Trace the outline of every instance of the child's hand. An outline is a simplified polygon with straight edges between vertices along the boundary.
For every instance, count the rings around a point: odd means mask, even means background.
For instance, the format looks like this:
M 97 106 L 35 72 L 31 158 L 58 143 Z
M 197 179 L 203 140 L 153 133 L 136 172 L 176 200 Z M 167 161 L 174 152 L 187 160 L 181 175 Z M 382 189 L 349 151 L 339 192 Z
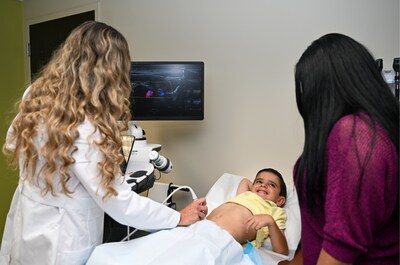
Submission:
M 248 230 L 251 229 L 255 229 L 256 231 L 264 227 L 268 226 L 269 230 L 269 236 L 271 240 L 272 250 L 276 252 L 287 256 L 289 252 L 287 242 L 284 234 L 282 230 L 280 230 L 272 216 L 267 214 L 260 214 L 258 215 L 254 215 L 246 219 L 244 223 Z
M 259 230 L 260 229 L 266 226 L 270 226 L 270 225 L 275 223 L 275 222 L 271 215 L 265 214 L 260 214 L 258 215 L 254 215 L 246 219 L 244 223 L 248 230 L 251 229 Z

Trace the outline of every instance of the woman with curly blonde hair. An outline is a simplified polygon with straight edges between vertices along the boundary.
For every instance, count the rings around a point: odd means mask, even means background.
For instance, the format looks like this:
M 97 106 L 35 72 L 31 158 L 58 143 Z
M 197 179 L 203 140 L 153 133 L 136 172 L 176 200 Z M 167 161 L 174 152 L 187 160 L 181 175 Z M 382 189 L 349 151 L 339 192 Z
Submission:
M 20 179 L 8 215 L 1 246 L 0 264 L 84 264 L 95 246 L 102 242 L 103 222 L 104 211 L 119 223 L 141 229 L 159 229 L 191 224 L 204 217 L 207 212 L 204 198 L 197 200 L 179 212 L 134 193 L 126 182 L 119 167 L 123 159 L 121 152 L 121 131 L 125 129 L 130 118 L 129 97 L 132 88 L 129 80 L 130 60 L 128 44 L 123 35 L 113 28 L 101 22 L 90 21 L 82 24 L 72 32 L 24 94 L 23 98 L 19 104 L 19 111 L 11 125 L 3 150 L 10 155 L 10 161 L 19 165 Z

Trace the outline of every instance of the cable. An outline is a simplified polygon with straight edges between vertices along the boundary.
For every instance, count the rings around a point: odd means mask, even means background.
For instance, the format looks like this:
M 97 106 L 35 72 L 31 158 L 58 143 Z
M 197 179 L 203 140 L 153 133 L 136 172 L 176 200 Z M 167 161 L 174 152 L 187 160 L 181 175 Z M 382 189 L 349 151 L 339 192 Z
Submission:
M 137 229 L 135 229 L 135 230 L 129 233 L 126 237 L 121 240 L 121 242 L 125 241 L 131 237 L 129 236 L 131 236 L 139 230 Z
M 197 197 L 195 193 L 191 187 L 187 186 L 177 186 L 177 188 L 169 194 L 166 198 L 162 203 L 164 205 L 172 196 L 174 194 L 178 191 L 184 189 L 188 189 L 190 192 L 194 201 L 197 200 Z M 131 237 L 132 235 L 138 231 L 138 229 L 136 229 L 130 233 L 124 238 L 120 241 L 125 241 Z
M 166 199 L 161 203 L 164 204 L 168 201 L 168 199 L 172 197 L 172 195 L 176 193 L 179 190 L 184 189 L 188 189 L 190 192 L 192 196 L 193 201 L 194 200 L 197 200 L 197 197 L 192 188 L 188 186 L 177 186 L 177 188 L 168 195 Z

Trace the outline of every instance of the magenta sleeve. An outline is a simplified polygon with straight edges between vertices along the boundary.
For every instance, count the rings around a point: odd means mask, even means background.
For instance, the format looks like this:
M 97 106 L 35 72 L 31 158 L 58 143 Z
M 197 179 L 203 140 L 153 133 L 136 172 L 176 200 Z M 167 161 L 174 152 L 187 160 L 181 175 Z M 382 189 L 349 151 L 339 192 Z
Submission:
M 396 172 L 396 162 L 392 162 L 397 158 L 396 149 L 379 125 L 375 133 L 360 117 L 346 116 L 336 123 L 329 136 L 327 146 L 327 172 L 326 187 L 324 236 L 322 248 L 333 257 L 344 262 L 353 263 L 358 256 L 368 251 L 368 246 L 374 241 L 374 235 L 382 224 L 389 219 L 395 206 L 397 187 L 391 187 L 390 183 L 396 183 L 396 174 L 388 174 L 388 172 Z

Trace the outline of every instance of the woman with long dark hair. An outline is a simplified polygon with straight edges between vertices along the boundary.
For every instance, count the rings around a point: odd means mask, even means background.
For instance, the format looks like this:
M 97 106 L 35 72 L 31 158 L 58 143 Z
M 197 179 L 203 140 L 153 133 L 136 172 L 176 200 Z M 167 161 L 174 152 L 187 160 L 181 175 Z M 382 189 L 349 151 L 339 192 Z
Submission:
M 298 191 L 302 217 L 302 233 L 301 246 L 304 264 L 399 264 L 399 202 L 399 102 L 391 92 L 380 73 L 374 59 L 365 47 L 350 37 L 340 34 L 327 34 L 314 41 L 302 55 L 295 67 L 296 100 L 299 112 L 304 121 L 305 139 L 303 151 L 295 166 L 294 179 Z

